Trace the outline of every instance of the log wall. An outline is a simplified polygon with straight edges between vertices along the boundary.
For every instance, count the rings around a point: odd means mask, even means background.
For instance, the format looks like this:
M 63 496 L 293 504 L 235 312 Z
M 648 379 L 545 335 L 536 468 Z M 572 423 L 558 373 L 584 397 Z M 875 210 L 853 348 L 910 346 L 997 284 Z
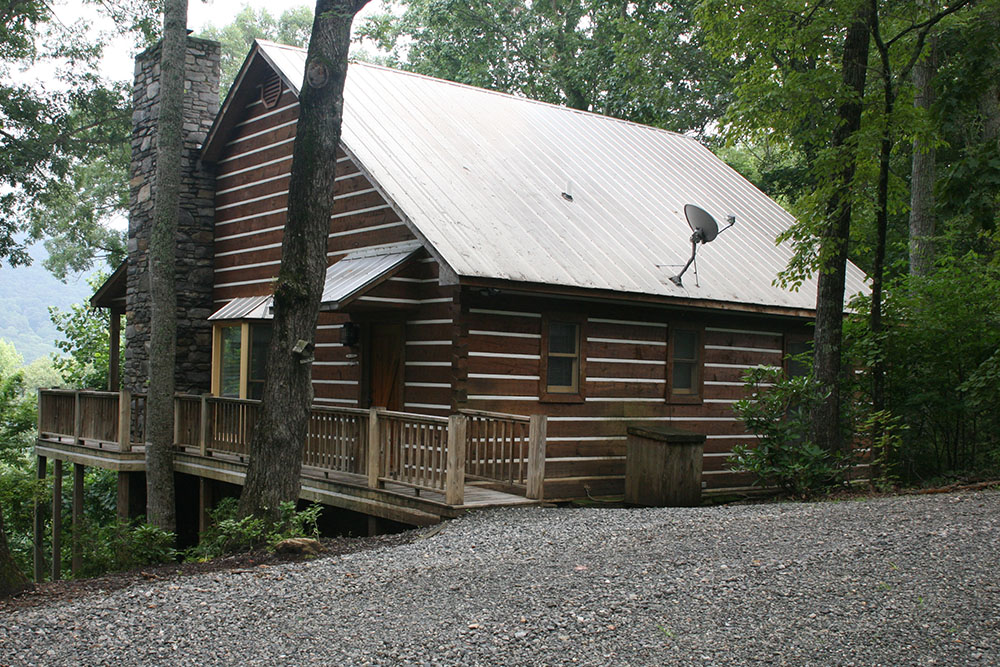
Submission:
M 586 496 L 586 486 L 593 495 L 622 493 L 628 425 L 667 425 L 706 434 L 703 474 L 706 490 L 747 487 L 753 479 L 727 470 L 725 462 L 735 444 L 753 442 L 733 412 L 733 403 L 744 395 L 742 373 L 756 365 L 782 366 L 786 341 L 809 334 L 800 321 L 719 313 L 698 315 L 691 312 L 544 299 L 505 297 L 486 298 L 471 290 L 463 294 L 463 310 L 468 316 L 468 371 L 465 378 L 456 378 L 464 387 L 467 400 L 458 407 L 524 414 L 548 414 L 546 499 Z M 542 399 L 543 323 L 550 312 L 577 319 L 581 324 L 583 376 L 581 398 L 550 401 Z M 668 372 L 668 334 L 671 327 L 702 328 L 703 395 L 694 402 L 671 401 L 666 396 Z
M 273 108 L 267 110 L 257 97 L 248 104 L 229 139 L 217 164 L 214 287 L 213 298 L 216 309 L 237 297 L 269 294 L 279 269 L 298 101 L 287 88 Z M 406 324 L 403 410 L 445 415 L 451 411 L 452 315 L 452 289 L 438 287 L 438 265 L 424 253 L 356 301 L 352 315 L 326 312 L 320 314 L 316 342 L 316 359 L 313 370 L 315 399 L 318 404 L 345 407 L 368 407 L 366 380 L 362 375 L 364 346 L 346 347 L 340 343 L 342 326 L 350 317 L 362 324 L 376 320 L 395 320 Z M 381 247 L 414 240 L 413 234 L 352 160 L 342 152 L 338 156 L 337 179 L 340 190 L 331 215 L 328 254 L 331 264 L 356 249 Z

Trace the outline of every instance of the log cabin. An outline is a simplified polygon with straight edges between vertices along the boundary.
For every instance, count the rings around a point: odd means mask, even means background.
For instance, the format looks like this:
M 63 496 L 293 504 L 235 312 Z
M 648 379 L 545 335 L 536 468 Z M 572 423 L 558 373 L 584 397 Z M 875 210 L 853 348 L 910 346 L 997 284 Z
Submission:
M 780 366 L 808 345 L 817 289 L 814 277 L 793 291 L 775 284 L 793 249 L 774 241 L 795 219 L 692 137 L 634 123 L 360 62 L 351 64 L 346 84 L 336 203 L 330 217 L 326 281 L 312 367 L 316 406 L 359 411 L 375 407 L 440 419 L 459 413 L 545 415 L 543 497 L 558 500 L 623 493 L 627 426 L 670 426 L 705 435 L 701 483 L 707 494 L 748 488 L 752 480 L 726 468 L 732 445 L 752 440 L 731 408 L 743 394 L 743 372 L 756 365 Z M 305 50 L 263 41 L 255 42 L 223 104 L 218 104 L 218 46 L 189 37 L 183 208 L 178 237 L 178 391 L 246 401 L 259 398 L 266 370 L 272 283 L 278 271 Z M 92 302 L 127 314 L 124 389 L 139 395 L 146 383 L 149 307 L 146 255 L 153 198 L 158 47 L 138 56 L 134 93 L 129 258 Z M 735 219 L 735 225 L 699 251 L 693 269 L 674 281 L 693 249 L 684 206 L 696 205 L 718 220 Z M 848 295 L 865 290 L 863 273 L 848 266 Z

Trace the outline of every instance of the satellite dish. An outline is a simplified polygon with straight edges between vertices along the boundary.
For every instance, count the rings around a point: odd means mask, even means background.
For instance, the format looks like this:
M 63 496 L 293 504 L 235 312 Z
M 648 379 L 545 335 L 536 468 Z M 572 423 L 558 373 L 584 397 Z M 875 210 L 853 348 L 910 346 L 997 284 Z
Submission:
M 686 204 L 684 207 L 684 213 L 689 225 L 695 234 L 700 235 L 700 240 L 705 243 L 713 241 L 717 236 L 719 232 L 718 224 L 715 220 L 707 211 L 693 204 Z
M 712 215 L 698 206 L 687 203 L 684 207 L 684 213 L 688 223 L 693 232 L 690 238 L 692 249 L 691 256 L 683 268 L 677 275 L 670 277 L 670 281 L 677 286 L 682 286 L 682 277 L 691 264 L 695 262 L 698 243 L 707 243 L 713 241 L 721 232 L 735 225 L 735 217 L 731 215 L 727 218 L 728 225 L 720 230 L 718 224 Z M 697 277 L 697 267 L 695 263 L 695 274 Z

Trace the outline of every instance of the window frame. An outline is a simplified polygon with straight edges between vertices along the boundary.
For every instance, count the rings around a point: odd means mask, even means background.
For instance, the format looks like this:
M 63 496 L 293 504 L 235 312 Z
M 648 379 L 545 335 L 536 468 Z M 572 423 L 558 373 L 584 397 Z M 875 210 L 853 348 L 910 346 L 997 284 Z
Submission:
M 797 332 L 787 332 L 783 334 L 782 349 L 782 370 L 786 378 L 790 379 L 794 377 L 791 372 L 791 364 L 790 355 L 800 353 L 791 351 L 792 346 L 800 344 L 805 344 L 810 351 L 814 343 L 813 337 L 805 333 Z
M 585 389 L 586 381 L 584 344 L 586 340 L 584 328 L 585 318 L 576 314 L 558 313 L 543 314 L 541 332 L 539 372 L 539 398 L 540 402 L 561 403 L 583 403 L 586 395 Z M 549 347 L 550 325 L 554 323 L 573 324 L 576 328 L 577 339 L 576 352 L 576 387 L 569 386 L 564 389 L 552 389 L 548 383 L 548 369 L 550 352 Z M 572 356 L 565 353 L 556 353 L 557 357 L 566 358 Z
M 252 327 L 257 326 L 272 326 L 268 320 L 228 320 L 219 322 L 213 322 L 212 341 L 211 394 L 217 397 L 221 396 L 222 384 L 222 357 L 223 329 L 239 327 L 240 331 L 239 399 L 249 399 L 249 392 L 252 345 Z
M 704 324 L 687 323 L 681 326 L 673 324 L 668 324 L 667 337 L 667 345 L 665 401 L 669 403 L 682 404 L 702 404 L 704 400 L 704 369 L 705 361 Z M 695 334 L 696 340 L 695 345 L 696 357 L 693 361 L 694 365 L 694 374 L 690 393 L 684 391 L 678 392 L 674 387 L 674 373 L 676 338 L 677 332 L 690 332 Z M 689 360 L 679 360 L 685 362 Z

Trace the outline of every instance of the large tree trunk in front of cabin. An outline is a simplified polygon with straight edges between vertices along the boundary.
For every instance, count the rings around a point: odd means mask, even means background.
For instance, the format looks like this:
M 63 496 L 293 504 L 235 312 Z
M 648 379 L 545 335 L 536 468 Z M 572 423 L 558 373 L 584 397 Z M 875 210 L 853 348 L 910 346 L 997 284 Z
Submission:
M 274 295 L 274 321 L 261 407 L 250 445 L 250 461 L 239 505 L 239 516 L 256 515 L 276 519 L 280 502 L 298 500 L 302 455 L 313 394 L 311 380 L 314 340 L 327 263 L 327 243 L 335 191 L 336 155 L 340 140 L 351 23 L 367 0 L 318 0 L 301 93 L 289 188 L 287 217 L 282 246 L 282 260 Z
M 10 553 L 4 526 L 2 509 L 0 509 L 0 598 L 15 594 L 28 587 L 30 583 L 23 573 L 19 570 L 15 561 Z
M 911 172 L 911 195 L 909 225 L 909 273 L 918 277 L 930 274 L 934 261 L 935 209 L 934 185 L 936 178 L 936 150 L 933 140 L 919 133 L 914 139 Z M 934 100 L 933 79 L 937 69 L 936 39 L 932 37 L 929 41 L 928 56 L 915 64 L 912 74 L 915 91 L 914 106 L 928 114 Z
M 176 349 L 177 301 L 175 279 L 176 253 L 176 235 L 180 206 L 184 79 L 186 46 L 187 0 L 167 0 L 164 7 L 164 33 L 160 63 L 160 99 L 157 125 L 156 186 L 152 229 L 149 248 L 151 307 L 150 365 L 147 410 L 146 478 L 147 484 L 147 521 L 162 529 L 173 533 L 176 527 L 173 468 L 174 380 Z
M 848 243 L 852 214 L 850 189 L 855 175 L 856 157 L 848 146 L 850 138 L 860 129 L 868 57 L 871 8 L 868 2 L 863 2 L 856 12 L 846 34 L 843 60 L 842 79 L 844 88 L 851 96 L 838 109 L 839 122 L 832 139 L 832 147 L 847 152 L 844 167 L 837 176 L 839 185 L 827 205 L 828 219 L 821 230 L 820 247 L 820 269 L 818 279 L 814 350 L 814 375 L 825 397 L 814 410 L 812 416 L 812 437 L 814 442 L 828 451 L 842 451 L 844 447 L 841 419 L 842 332 Z

